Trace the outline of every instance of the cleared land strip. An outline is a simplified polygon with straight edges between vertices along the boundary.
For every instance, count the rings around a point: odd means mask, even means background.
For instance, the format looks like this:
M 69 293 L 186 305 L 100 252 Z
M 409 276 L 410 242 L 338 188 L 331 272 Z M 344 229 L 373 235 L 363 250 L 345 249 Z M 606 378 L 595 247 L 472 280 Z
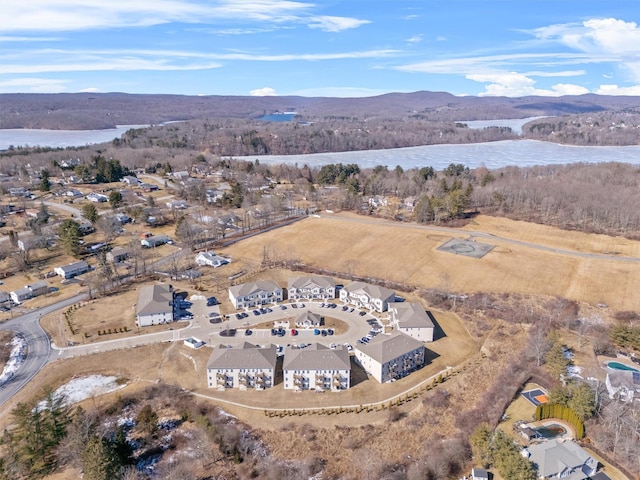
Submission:
M 397 228 L 419 229 L 459 236 L 484 238 L 497 240 L 515 245 L 547 252 L 580 258 L 606 260 L 634 263 L 640 263 L 640 257 L 623 256 L 607 254 L 589 253 L 572 250 L 557 248 L 519 240 L 484 232 L 476 231 L 468 231 L 457 228 L 423 225 L 415 223 L 405 223 L 386 221 L 382 221 L 374 219 L 348 217 L 340 215 L 319 215 L 320 218 L 346 222 L 376 225 L 382 225 Z

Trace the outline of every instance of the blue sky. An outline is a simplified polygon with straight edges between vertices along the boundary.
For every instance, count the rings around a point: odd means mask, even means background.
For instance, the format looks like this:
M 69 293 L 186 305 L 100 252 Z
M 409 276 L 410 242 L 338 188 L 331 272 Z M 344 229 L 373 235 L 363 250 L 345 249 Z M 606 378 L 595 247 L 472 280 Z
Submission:
M 113 92 L 203 95 L 284 95 L 362 97 L 392 92 L 445 91 L 458 95 L 503 95 L 507 96 L 585 94 L 640 95 L 640 0 L 345 0 L 2 0 L 0 19 L 0 92 Z

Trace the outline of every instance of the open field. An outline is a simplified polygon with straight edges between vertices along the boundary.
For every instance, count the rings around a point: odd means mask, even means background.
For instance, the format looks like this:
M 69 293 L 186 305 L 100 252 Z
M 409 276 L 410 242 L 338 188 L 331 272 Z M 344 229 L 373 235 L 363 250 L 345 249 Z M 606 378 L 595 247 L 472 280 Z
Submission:
M 370 218 L 344 214 L 349 221 L 342 221 L 338 218 L 310 218 L 241 242 L 219 252 L 234 257 L 234 268 L 241 271 L 243 264 L 249 270 L 260 264 L 266 247 L 274 254 L 284 259 L 298 259 L 309 265 L 365 276 L 383 278 L 416 286 L 442 288 L 464 293 L 481 291 L 538 294 L 564 297 L 591 304 L 604 303 L 617 310 L 640 310 L 640 297 L 635 294 L 635 285 L 640 285 L 640 269 L 636 263 L 571 256 L 534 249 L 496 239 L 483 238 L 481 242 L 496 245 L 482 260 L 438 251 L 437 247 L 455 235 L 432 231 L 415 225 L 399 224 L 393 225 Z M 576 238 L 583 237 L 586 245 L 580 250 L 594 252 L 621 250 L 620 239 L 612 239 L 609 247 L 604 244 L 606 237 L 598 236 L 599 242 L 596 246 L 590 236 L 546 227 L 555 232 L 555 237 L 560 238 L 569 233 Z M 513 229 L 521 228 L 512 238 L 526 237 L 528 228 L 538 232 L 538 226 L 521 222 L 510 222 Z M 624 241 L 629 253 L 640 251 L 640 242 Z M 489 223 L 487 231 L 498 235 L 502 233 L 493 225 Z

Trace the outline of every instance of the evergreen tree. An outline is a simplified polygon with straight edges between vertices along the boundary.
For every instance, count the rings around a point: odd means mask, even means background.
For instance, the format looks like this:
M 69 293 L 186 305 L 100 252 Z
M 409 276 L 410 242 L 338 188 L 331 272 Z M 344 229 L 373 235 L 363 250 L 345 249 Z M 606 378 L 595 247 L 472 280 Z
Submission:
M 93 224 L 97 223 L 99 216 L 97 208 L 93 203 L 85 203 L 82 208 L 82 213 L 83 217 Z
M 122 201 L 122 194 L 118 191 L 111 191 L 109 195 L 109 201 L 110 205 L 114 210 L 118 208 L 121 205 Z
M 81 233 L 78 223 L 70 219 L 64 219 L 59 226 L 59 236 L 64 249 L 67 254 L 77 257 L 80 255 L 81 247 L 80 243 Z
M 491 448 L 492 432 L 487 422 L 483 422 L 475 429 L 469 440 L 471 445 L 474 459 L 486 469 L 491 464 Z
M 122 465 L 120 463 L 112 445 L 109 441 L 94 434 L 90 437 L 82 454 L 82 462 L 83 478 L 87 480 L 115 480 L 120 478 L 121 469 Z
M 39 190 L 43 192 L 49 192 L 51 187 L 50 176 L 49 171 L 45 169 L 41 171 L 41 181 L 39 186 Z

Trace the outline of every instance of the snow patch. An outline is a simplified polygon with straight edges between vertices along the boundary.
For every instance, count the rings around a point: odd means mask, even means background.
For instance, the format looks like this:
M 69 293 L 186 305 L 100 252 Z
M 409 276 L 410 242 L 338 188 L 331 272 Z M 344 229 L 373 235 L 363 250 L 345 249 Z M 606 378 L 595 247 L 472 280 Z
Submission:
M 95 374 L 84 377 L 73 379 L 53 392 L 55 397 L 62 396 L 65 398 L 67 404 L 73 404 L 97 396 L 112 392 L 125 387 L 127 385 L 118 381 L 119 377 L 113 376 L 107 376 Z
M 26 358 L 27 342 L 21 335 L 17 335 L 12 338 L 10 344 L 12 348 L 9 359 L 6 363 L 0 376 L 0 387 L 14 376 L 15 373 L 24 362 Z

